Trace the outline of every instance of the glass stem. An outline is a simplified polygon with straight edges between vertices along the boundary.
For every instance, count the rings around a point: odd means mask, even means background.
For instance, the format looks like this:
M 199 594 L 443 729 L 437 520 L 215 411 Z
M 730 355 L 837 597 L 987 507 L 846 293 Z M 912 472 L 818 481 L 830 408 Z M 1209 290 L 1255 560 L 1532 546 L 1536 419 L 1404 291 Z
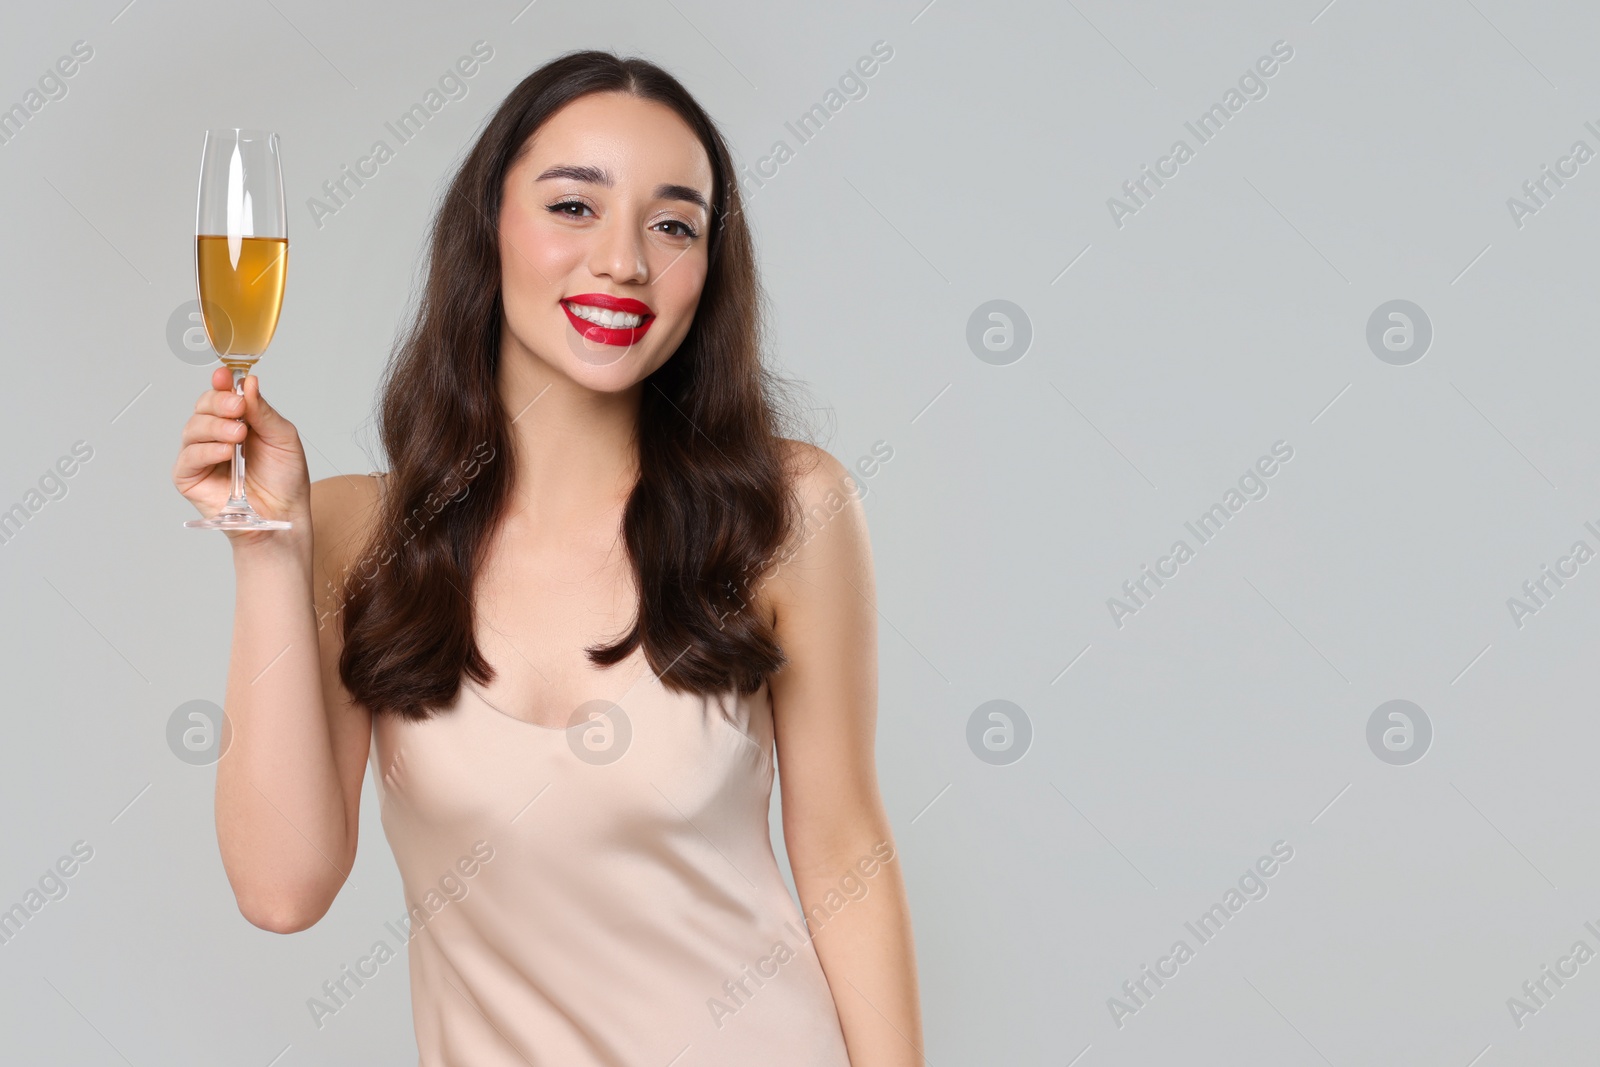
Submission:
M 232 476 L 230 498 L 227 505 L 228 510 L 241 509 L 248 510 L 249 506 L 245 494 L 245 459 L 243 449 L 243 439 L 233 445 Z M 249 370 L 245 368 L 235 366 L 230 368 L 233 379 L 233 393 L 243 398 L 243 381 Z M 245 425 L 245 420 L 242 416 L 237 421 Z

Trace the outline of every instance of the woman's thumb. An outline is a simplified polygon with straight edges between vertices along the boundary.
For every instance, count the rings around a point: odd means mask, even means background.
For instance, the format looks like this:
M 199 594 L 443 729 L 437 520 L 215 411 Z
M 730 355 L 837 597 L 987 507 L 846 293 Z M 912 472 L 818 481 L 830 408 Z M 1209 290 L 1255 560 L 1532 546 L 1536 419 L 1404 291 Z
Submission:
M 245 419 L 251 427 L 269 432 L 282 426 L 282 418 L 276 411 L 260 394 L 259 379 L 252 373 L 243 379 L 242 387 L 245 403 Z

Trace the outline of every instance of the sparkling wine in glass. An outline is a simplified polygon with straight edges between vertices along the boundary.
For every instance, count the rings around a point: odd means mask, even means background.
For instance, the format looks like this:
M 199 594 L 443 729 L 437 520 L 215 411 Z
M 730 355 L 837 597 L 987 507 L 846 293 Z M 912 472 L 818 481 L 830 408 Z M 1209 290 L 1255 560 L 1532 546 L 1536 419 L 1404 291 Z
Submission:
M 285 207 L 277 134 L 263 130 L 224 128 L 206 130 L 203 146 L 196 221 L 195 256 L 197 290 L 203 323 L 210 345 L 232 373 L 234 394 L 242 395 L 243 381 L 269 344 L 277 326 L 286 279 L 287 240 Z M 291 522 L 261 517 L 246 500 L 243 443 L 234 443 L 230 501 L 214 517 L 184 522 L 185 527 L 228 530 L 289 529 Z

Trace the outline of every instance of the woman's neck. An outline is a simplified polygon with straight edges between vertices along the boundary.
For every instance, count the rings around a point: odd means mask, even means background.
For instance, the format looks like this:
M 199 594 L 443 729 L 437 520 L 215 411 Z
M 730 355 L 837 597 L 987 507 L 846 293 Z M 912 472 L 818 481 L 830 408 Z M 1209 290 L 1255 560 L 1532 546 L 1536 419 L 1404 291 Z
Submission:
M 642 385 L 619 393 L 599 393 L 575 383 L 532 355 L 501 359 L 497 386 L 509 420 L 517 470 L 508 519 L 531 519 L 548 532 L 569 529 L 621 508 L 637 477 L 637 454 L 634 440 Z

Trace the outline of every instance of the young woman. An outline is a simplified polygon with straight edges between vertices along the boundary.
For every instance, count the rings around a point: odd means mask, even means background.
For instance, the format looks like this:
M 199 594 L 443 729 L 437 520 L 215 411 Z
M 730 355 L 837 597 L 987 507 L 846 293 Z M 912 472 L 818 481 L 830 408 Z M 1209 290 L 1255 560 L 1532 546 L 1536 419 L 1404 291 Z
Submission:
M 712 121 L 673 77 L 651 63 L 588 50 L 562 56 L 521 81 L 497 110 L 457 172 L 433 223 L 426 291 L 385 380 L 380 431 L 391 469 L 384 475 L 310 480 L 297 431 L 247 377 L 241 399 L 220 367 L 184 429 L 173 483 L 207 517 L 225 504 L 232 442 L 246 440 L 249 497 L 263 514 L 292 520 L 291 531 L 229 533 L 238 583 L 227 697 L 231 742 L 217 769 L 216 820 L 223 862 L 243 915 L 281 934 L 306 929 L 326 913 L 353 864 L 364 770 L 369 759 L 411 916 L 407 950 L 422 1067 L 537 1065 L 901 1067 L 922 1063 L 917 982 L 906 895 L 875 773 L 876 618 L 869 542 L 853 480 L 826 451 L 780 435 L 774 380 L 760 363 L 760 290 L 730 155 Z M 785 887 L 767 828 L 776 750 L 785 838 L 801 909 Z

